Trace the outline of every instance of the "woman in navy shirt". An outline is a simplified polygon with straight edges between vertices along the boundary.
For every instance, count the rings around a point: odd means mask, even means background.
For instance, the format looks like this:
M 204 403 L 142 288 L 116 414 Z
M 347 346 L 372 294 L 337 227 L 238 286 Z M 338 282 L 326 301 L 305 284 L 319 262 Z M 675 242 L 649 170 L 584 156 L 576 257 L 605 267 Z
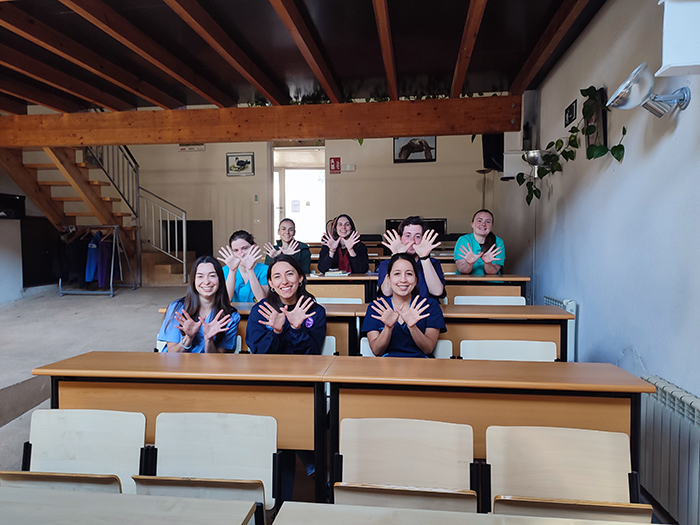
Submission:
M 431 357 L 440 332 L 446 331 L 442 310 L 435 299 L 418 295 L 417 278 L 418 272 L 414 256 L 404 253 L 397 253 L 390 259 L 387 272 L 387 280 L 391 283 L 392 296 L 376 300 L 368 307 L 361 331 L 366 332 L 372 352 L 377 356 L 402 357 Z
M 306 291 L 306 277 L 298 262 L 292 256 L 283 254 L 273 259 L 272 263 L 269 267 L 267 277 L 270 288 L 266 298 L 252 307 L 246 330 L 246 343 L 253 354 L 267 353 L 274 354 L 321 354 L 326 334 L 326 320 L 325 309 L 315 302 L 314 297 Z

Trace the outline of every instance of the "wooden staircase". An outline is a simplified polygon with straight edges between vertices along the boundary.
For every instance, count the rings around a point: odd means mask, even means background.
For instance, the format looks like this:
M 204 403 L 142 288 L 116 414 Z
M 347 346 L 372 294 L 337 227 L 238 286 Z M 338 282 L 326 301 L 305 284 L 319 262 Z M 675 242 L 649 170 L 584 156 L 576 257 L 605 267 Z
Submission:
M 119 225 L 126 234 L 121 237 L 127 254 L 132 260 L 136 253 L 136 243 L 134 239 L 135 228 L 131 226 L 131 212 L 113 208 L 120 205 L 122 201 L 119 197 L 102 195 L 103 188 L 107 191 L 111 186 L 106 177 L 98 166 L 82 162 L 82 149 L 68 148 L 43 148 L 43 158 L 47 157 L 52 162 L 35 162 L 42 154 L 16 150 L 0 149 L 0 165 L 23 191 L 46 216 L 56 228 L 62 231 L 65 226 L 76 225 L 92 226 L 101 225 Z M 96 179 L 90 179 L 92 173 Z M 129 221 L 124 227 L 124 220 Z
M 142 274 L 142 285 L 151 287 L 170 286 L 184 286 L 183 277 L 183 266 L 181 262 L 177 262 L 167 255 L 159 251 L 144 249 L 141 254 Z M 196 258 L 195 252 L 187 251 L 187 265 L 188 275 Z

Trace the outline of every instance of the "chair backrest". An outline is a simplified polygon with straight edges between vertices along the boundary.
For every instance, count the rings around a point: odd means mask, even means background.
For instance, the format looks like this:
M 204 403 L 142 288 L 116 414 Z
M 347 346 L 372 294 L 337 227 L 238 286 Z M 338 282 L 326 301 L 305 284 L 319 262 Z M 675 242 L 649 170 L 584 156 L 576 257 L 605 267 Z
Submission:
M 456 296 L 454 299 L 454 305 L 525 305 L 526 303 L 525 298 L 521 296 L 495 296 L 473 295 L 467 296 Z
M 120 478 L 123 493 L 135 493 L 135 486 L 131 476 L 139 473 L 140 451 L 145 441 L 145 417 L 142 413 L 101 410 L 76 410 L 53 409 L 33 411 L 31 419 L 30 440 L 32 446 L 30 470 L 40 472 L 87 474 L 113 474 Z
M 360 352 L 361 356 L 368 357 L 375 357 L 369 345 L 369 342 L 367 337 L 362 337 L 360 341 Z
M 554 361 L 557 357 L 557 350 L 556 343 L 549 341 L 494 340 L 462 340 L 460 343 L 460 354 L 463 359 L 484 360 L 529 361 Z
M 91 492 L 122 493 L 120 478 L 115 475 L 105 475 L 37 472 L 27 471 L 0 471 L 0 486 L 7 487 L 53 490 Z
M 262 480 L 265 490 L 265 506 L 269 509 L 275 505 L 272 497 L 273 455 L 277 450 L 277 422 L 273 417 L 238 414 L 208 413 L 162 413 L 157 416 L 155 444 L 158 450 L 157 476 L 253 480 Z
M 324 342 L 322 350 L 321 355 L 334 355 L 336 348 L 336 336 L 326 336 Z
M 561 499 L 630 503 L 628 474 L 631 470 L 629 439 L 627 434 L 579 429 L 547 427 L 506 427 L 492 426 L 486 429 L 486 458 L 491 467 L 491 493 L 493 497 L 500 495 Z
M 453 348 L 452 341 L 448 340 L 438 340 L 435 348 L 433 354 L 435 358 L 448 359 L 452 357 L 453 353 Z
M 409 486 L 428 488 L 470 489 L 470 464 L 473 460 L 473 428 L 468 425 L 431 421 L 403 419 L 377 418 L 359 419 L 346 418 L 341 421 L 340 436 L 340 452 L 343 456 L 343 481 L 349 482 Z

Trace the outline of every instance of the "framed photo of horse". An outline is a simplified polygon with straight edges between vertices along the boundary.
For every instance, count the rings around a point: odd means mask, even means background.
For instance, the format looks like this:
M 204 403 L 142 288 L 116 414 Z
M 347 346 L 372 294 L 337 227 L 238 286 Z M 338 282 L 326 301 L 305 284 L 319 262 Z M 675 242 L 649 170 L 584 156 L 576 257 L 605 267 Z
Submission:
M 394 163 L 419 162 L 436 162 L 436 136 L 422 136 L 420 137 L 404 137 L 394 138 Z
M 251 176 L 255 175 L 254 157 L 254 153 L 250 152 L 244 153 L 226 153 L 227 176 L 231 177 L 238 176 Z

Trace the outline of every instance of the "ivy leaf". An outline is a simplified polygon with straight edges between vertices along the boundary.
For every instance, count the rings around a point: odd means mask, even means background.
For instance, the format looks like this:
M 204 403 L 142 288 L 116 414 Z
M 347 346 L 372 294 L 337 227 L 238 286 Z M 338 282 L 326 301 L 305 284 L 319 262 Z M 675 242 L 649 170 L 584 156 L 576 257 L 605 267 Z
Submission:
M 555 147 L 557 152 L 561 150 L 563 146 L 563 140 L 561 139 L 557 139 Z
M 527 188 L 529 193 L 531 193 L 534 185 L 533 181 L 528 181 L 526 185 Z
M 547 167 L 541 166 L 537 168 L 537 176 L 541 179 L 545 177 L 549 172 L 550 171 Z
M 597 100 L 598 93 L 596 88 L 592 85 L 588 87 L 588 88 L 580 90 L 581 95 L 590 99 L 593 99 Z
M 609 151 L 608 147 L 603 145 L 595 145 L 594 147 L 593 154 L 593 158 L 600 158 L 606 155 Z
M 531 192 L 529 192 L 526 197 L 526 202 L 529 206 L 530 205 L 533 197 L 533 193 Z
M 595 112 L 595 109 L 592 104 L 588 104 L 584 103 L 582 110 L 582 114 L 583 116 L 586 120 L 590 120 L 593 116 Z
M 550 165 L 558 161 L 559 157 L 555 154 L 547 154 L 543 155 L 542 159 L 545 165 Z
M 563 170 L 561 164 L 558 162 L 556 162 L 551 168 L 551 172 L 554 173 L 558 171 L 559 172 L 563 172 Z
M 472 136 L 471 134 L 471 142 L 473 143 L 476 137 L 477 136 L 473 134 Z
M 594 156 L 595 148 L 598 147 L 594 144 L 592 144 L 588 146 L 586 150 L 586 158 L 589 160 L 594 158 L 593 154 Z
M 535 197 L 538 199 L 540 199 L 541 195 L 541 190 L 538 188 L 534 188 L 533 192 Z
M 552 140 L 551 143 L 550 141 L 545 149 L 548 150 L 552 148 L 555 144 L 554 140 L 553 142 Z
M 523 172 L 519 172 L 516 176 L 516 180 L 519 186 L 521 186 L 524 184 L 525 180 L 525 175 Z
M 614 146 L 610 149 L 611 154 L 618 162 L 622 162 L 624 155 L 625 152 L 624 145 L 619 144 Z
M 358 138 L 360 139 L 357 139 L 358 144 L 361 146 L 363 145 L 364 139 L 362 138 Z
M 579 133 L 579 128 L 575 126 L 573 126 L 568 132 L 572 134 Z
M 622 133 L 622 134 L 624 137 L 627 133 L 627 128 L 623 126 Z
M 595 125 L 589 125 L 583 130 L 583 134 L 586 135 L 591 135 L 595 133 L 597 129 L 597 126 Z
M 573 148 L 578 148 L 579 146 L 578 139 L 577 135 L 571 135 L 569 138 L 569 146 Z

